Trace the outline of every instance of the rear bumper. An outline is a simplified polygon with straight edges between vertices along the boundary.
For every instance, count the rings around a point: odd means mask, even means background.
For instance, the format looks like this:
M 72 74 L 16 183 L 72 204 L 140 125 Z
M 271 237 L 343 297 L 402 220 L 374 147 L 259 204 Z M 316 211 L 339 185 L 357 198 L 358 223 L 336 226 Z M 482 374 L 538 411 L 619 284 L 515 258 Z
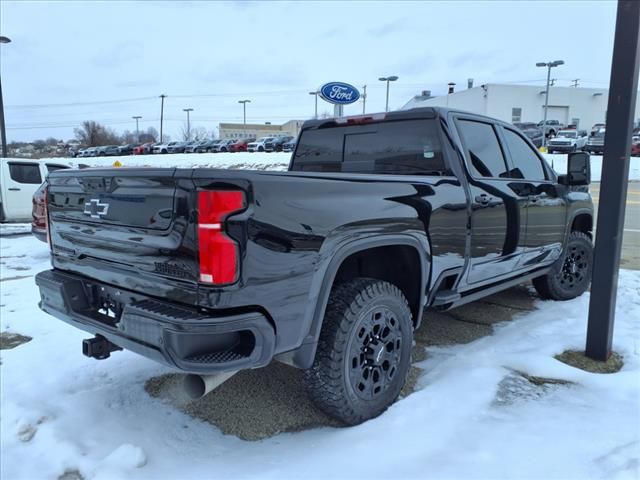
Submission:
M 102 335 L 114 344 L 188 373 L 207 374 L 265 366 L 272 360 L 275 344 L 275 333 L 270 323 L 263 314 L 256 312 L 219 316 L 168 302 L 159 301 L 146 296 L 116 288 L 84 277 L 56 270 L 47 270 L 36 275 L 36 282 L 40 290 L 40 308 L 55 317 L 92 334 Z M 104 305 L 111 305 L 111 315 L 105 314 Z

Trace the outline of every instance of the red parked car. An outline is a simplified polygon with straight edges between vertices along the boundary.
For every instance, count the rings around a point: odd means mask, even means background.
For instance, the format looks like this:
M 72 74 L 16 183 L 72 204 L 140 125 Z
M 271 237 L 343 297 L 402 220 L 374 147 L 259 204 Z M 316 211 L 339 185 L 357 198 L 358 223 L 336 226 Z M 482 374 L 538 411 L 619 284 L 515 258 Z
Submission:
M 639 140 L 632 142 L 631 151 L 631 156 L 640 156 L 640 140 Z
M 228 146 L 229 152 L 246 152 L 248 143 L 255 141 L 255 138 L 250 138 L 248 139 L 242 139 L 233 144 Z
M 133 148 L 133 154 L 136 155 L 148 154 L 152 153 L 152 151 L 153 143 L 144 143 L 146 144 L 139 145 Z

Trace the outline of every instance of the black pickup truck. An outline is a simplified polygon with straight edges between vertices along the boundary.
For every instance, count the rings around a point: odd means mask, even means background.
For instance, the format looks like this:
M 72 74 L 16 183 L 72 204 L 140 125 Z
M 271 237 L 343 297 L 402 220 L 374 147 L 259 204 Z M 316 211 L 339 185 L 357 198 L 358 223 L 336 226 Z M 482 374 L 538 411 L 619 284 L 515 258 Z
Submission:
M 557 176 L 527 138 L 514 126 L 483 116 L 439 108 L 423 108 L 384 114 L 308 121 L 304 124 L 287 172 L 165 168 L 123 168 L 56 171 L 49 176 L 46 207 L 53 269 L 37 274 L 42 310 L 96 336 L 82 344 L 85 355 L 102 359 L 122 347 L 201 378 L 265 366 L 274 359 L 303 369 L 310 396 L 325 411 L 350 425 L 379 415 L 397 398 L 409 370 L 413 332 L 431 309 L 449 309 L 529 280 L 543 298 L 562 300 L 578 296 L 588 288 L 591 277 L 593 209 L 591 198 L 583 186 L 590 182 L 589 156 L 582 152 L 569 155 L 569 173 Z

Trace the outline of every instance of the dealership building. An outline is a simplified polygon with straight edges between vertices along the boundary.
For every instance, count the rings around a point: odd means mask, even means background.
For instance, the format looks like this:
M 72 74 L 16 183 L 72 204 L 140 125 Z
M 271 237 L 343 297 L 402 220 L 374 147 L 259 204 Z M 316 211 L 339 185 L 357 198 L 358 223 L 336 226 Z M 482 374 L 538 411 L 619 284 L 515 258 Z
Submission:
M 297 136 L 305 120 L 291 120 L 281 125 L 275 125 L 268 123 L 263 124 L 221 123 L 219 125 L 219 138 L 224 139 L 258 138 L 268 136 Z
M 445 96 L 432 97 L 426 92 L 413 98 L 402 107 L 402 109 L 435 106 L 448 107 L 485 115 L 509 122 L 539 122 L 544 118 L 545 86 L 494 84 L 486 84 L 451 93 Z M 608 95 L 608 89 L 572 87 L 554 87 L 549 89 L 548 113 L 546 118 L 556 120 L 566 125 L 573 124 L 588 130 L 594 123 L 605 123 Z M 635 105 L 636 123 L 640 122 L 640 94 Z

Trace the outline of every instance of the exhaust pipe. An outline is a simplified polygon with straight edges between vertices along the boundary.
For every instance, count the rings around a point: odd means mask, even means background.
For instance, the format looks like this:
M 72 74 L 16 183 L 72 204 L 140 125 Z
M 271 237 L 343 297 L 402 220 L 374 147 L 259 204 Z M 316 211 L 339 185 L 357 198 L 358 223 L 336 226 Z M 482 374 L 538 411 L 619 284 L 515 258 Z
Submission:
M 238 371 L 233 371 L 229 372 L 224 372 L 212 375 L 205 375 L 189 374 L 185 377 L 184 384 L 184 389 L 188 396 L 193 400 L 201 398 L 219 386 L 234 375 Z

